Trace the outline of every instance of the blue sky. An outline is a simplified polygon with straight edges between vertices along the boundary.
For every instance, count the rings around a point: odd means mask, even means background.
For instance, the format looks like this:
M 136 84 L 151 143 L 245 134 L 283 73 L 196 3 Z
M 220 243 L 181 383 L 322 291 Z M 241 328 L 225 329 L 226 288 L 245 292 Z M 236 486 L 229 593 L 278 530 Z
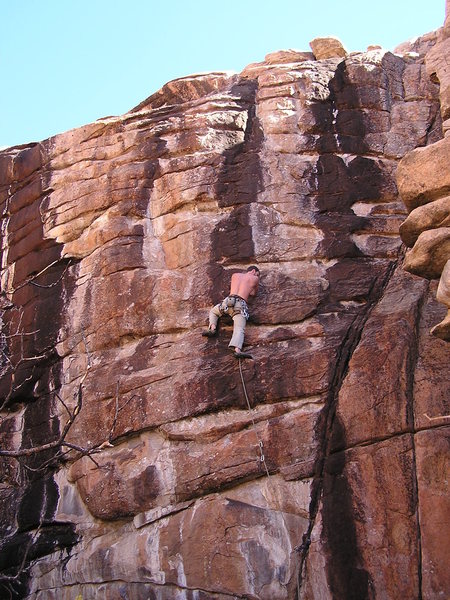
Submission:
M 407 40 L 441 27 L 445 17 L 445 0 L 307 0 L 230 0 L 219 2 L 212 0 L 0 0 L 0 147 L 38 141 L 105 116 L 125 113 L 170 80 L 197 72 L 224 70 L 241 71 L 247 64 L 262 61 L 267 53 L 286 48 L 309 51 L 309 41 L 319 36 L 336 35 L 349 51 L 365 50 L 372 43 L 390 49 Z

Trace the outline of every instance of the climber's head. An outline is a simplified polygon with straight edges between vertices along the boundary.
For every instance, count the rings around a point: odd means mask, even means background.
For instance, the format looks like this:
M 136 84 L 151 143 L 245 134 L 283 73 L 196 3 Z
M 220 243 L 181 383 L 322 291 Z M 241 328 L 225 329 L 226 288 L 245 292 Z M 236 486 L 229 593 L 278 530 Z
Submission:
M 260 274 L 260 271 L 258 267 L 253 265 L 252 265 L 247 268 L 247 272 L 251 272 L 254 271 L 254 275 L 258 276 L 259 278 Z

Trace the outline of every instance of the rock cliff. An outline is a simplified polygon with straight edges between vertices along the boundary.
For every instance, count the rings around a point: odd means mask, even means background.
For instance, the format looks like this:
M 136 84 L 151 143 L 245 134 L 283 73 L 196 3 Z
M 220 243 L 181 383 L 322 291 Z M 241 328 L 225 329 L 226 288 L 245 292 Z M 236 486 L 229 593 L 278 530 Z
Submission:
M 181 600 L 234 599 L 359 600 L 373 598 L 443 598 L 449 593 L 448 554 L 448 344 L 429 334 L 429 327 L 445 317 L 445 306 L 435 301 L 436 283 L 404 271 L 404 243 L 425 235 L 403 223 L 410 208 L 431 208 L 419 221 L 435 240 L 448 223 L 448 184 L 433 176 L 423 192 L 410 173 L 419 155 L 424 173 L 438 172 L 437 154 L 447 148 L 441 121 L 448 121 L 447 91 L 429 71 L 440 60 L 445 28 L 393 53 L 377 47 L 350 55 L 335 39 L 313 40 L 312 52 L 280 51 L 234 75 L 219 72 L 173 80 L 124 116 L 107 118 L 41 142 L 0 152 L 2 220 L 1 484 L 1 584 L 5 594 L 34 600 L 88 598 Z M 226 296 L 231 274 L 253 263 L 261 268 L 261 288 L 253 303 L 245 340 L 256 360 L 239 363 L 226 350 L 232 326 L 225 320 L 216 340 L 200 337 L 211 305 Z M 430 278 L 446 270 L 441 259 Z M 446 231 L 441 244 L 448 256 Z

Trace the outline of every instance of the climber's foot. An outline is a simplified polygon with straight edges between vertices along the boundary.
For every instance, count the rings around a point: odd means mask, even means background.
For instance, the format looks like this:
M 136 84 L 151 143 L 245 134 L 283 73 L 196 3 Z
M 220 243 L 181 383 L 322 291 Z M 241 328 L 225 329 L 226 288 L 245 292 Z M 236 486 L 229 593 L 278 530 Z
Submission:
M 202 336 L 207 337 L 213 337 L 217 334 L 217 330 L 208 329 L 203 331 L 202 332 Z
M 234 350 L 233 352 L 233 356 L 238 359 L 244 359 L 248 358 L 249 359 L 253 359 L 253 357 L 250 353 L 239 351 Z

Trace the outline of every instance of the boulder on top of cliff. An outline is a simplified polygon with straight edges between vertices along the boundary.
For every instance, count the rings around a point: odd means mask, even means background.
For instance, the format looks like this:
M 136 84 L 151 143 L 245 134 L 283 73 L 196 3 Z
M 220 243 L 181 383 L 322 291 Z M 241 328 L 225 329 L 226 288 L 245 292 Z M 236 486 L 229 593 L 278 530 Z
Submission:
M 332 58 L 342 58 L 346 56 L 347 52 L 342 43 L 338 38 L 331 36 L 329 37 L 319 37 L 314 39 L 310 42 L 310 46 L 316 60 L 320 60 Z

